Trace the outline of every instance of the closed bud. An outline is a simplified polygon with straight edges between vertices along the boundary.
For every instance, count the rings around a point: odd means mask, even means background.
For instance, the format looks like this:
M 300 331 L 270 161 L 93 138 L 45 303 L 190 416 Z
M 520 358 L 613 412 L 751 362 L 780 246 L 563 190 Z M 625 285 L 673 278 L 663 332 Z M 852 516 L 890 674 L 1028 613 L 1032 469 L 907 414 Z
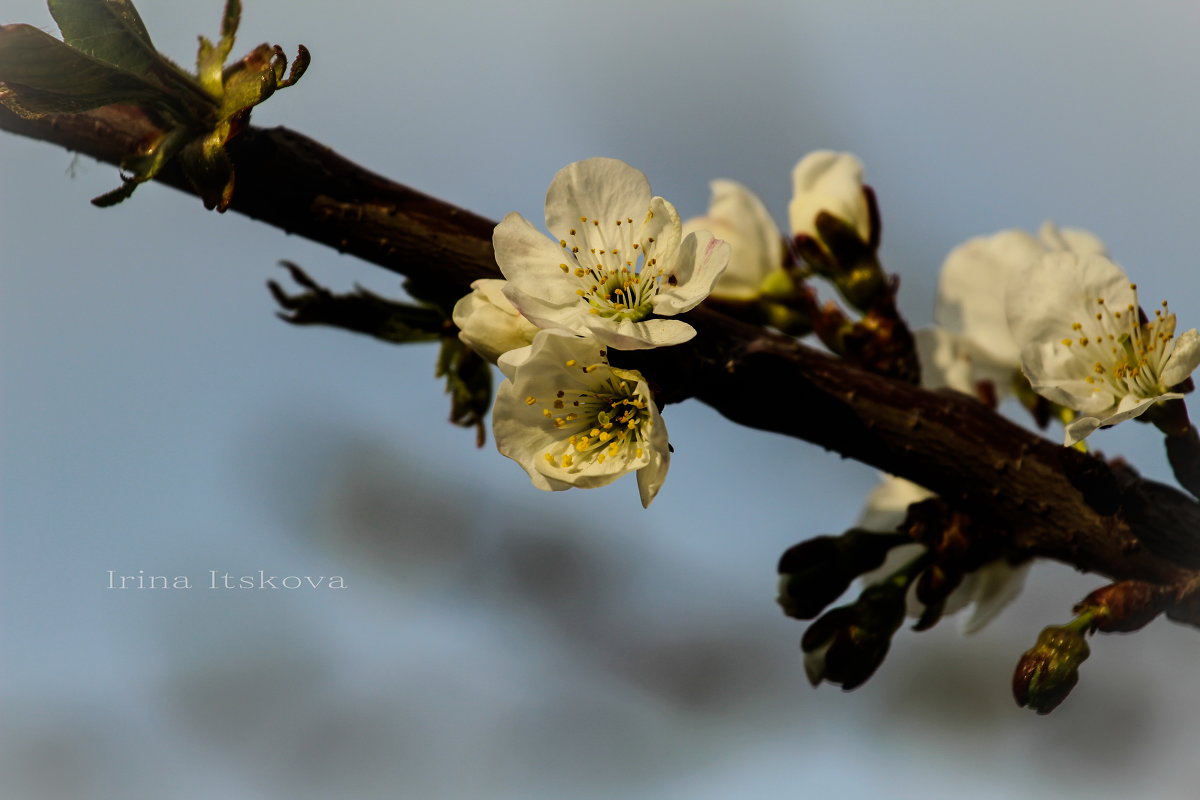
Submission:
M 1093 592 L 1073 608 L 1076 614 L 1090 614 L 1093 629 L 1105 632 L 1130 632 L 1142 628 L 1162 612 L 1171 598 L 1171 593 L 1160 586 L 1136 580 L 1127 580 L 1102 587 Z
M 826 211 L 822 211 L 815 216 L 815 234 L 798 233 L 794 240 L 795 249 L 816 272 L 834 284 L 849 303 L 861 311 L 868 311 L 889 294 L 889 280 L 879 263 L 875 248 L 863 239 L 855 227 L 845 220 Z
M 902 536 L 851 530 L 840 536 L 820 536 L 795 545 L 784 553 L 779 562 L 778 570 L 780 577 L 777 601 L 786 615 L 799 619 L 812 619 L 845 592 L 856 577 L 881 565 L 890 549 L 909 540 Z
M 1013 694 L 1019 706 L 1030 708 L 1040 714 L 1048 714 L 1064 701 L 1078 681 L 1078 668 L 1090 654 L 1084 633 L 1075 626 L 1048 626 L 1040 634 L 1036 645 L 1022 656 L 1015 670 L 1013 680 Z
M 840 686 L 848 692 L 866 682 L 882 663 L 890 647 L 891 638 L 902 622 L 905 614 L 905 586 L 890 582 L 868 587 L 853 605 L 836 608 L 826 613 L 807 630 L 801 644 L 805 656 L 805 670 L 814 687 L 823 680 Z

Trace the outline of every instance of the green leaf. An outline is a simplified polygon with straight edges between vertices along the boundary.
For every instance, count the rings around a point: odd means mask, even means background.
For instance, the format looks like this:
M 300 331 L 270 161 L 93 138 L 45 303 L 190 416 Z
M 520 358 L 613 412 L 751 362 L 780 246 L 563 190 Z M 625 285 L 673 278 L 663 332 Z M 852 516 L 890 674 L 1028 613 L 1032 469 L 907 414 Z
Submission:
M 0 82 L 9 89 L 4 101 L 33 114 L 73 113 L 115 103 L 173 105 L 175 101 L 159 87 L 133 74 L 77 50 L 29 25 L 0 25 Z
M 94 57 L 139 75 L 146 75 L 151 71 L 159 57 L 141 20 L 131 3 L 120 0 L 48 0 L 49 11 L 60 27 L 65 43 Z
M 174 96 L 187 111 L 180 121 L 205 118 L 211 115 L 215 102 L 193 78 L 155 49 L 136 9 L 129 0 L 48 0 L 50 10 L 61 29 L 65 43 L 78 50 L 157 84 Z

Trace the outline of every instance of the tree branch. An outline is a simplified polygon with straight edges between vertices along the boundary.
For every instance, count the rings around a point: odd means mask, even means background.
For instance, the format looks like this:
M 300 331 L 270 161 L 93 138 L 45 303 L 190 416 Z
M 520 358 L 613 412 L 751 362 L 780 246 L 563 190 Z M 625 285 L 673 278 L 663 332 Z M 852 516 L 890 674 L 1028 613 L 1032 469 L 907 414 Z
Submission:
M 687 316 L 699 333 L 691 343 L 661 350 L 614 354 L 623 365 L 642 369 L 655 384 L 657 396 L 670 403 L 694 396 L 738 423 L 803 439 L 921 484 L 971 514 L 988 515 L 1008 530 L 1012 547 L 1030 555 L 1048 557 L 1119 580 L 1134 579 L 1178 587 L 1171 617 L 1200 628 L 1200 505 L 1171 487 L 1139 478 L 1130 468 L 1056 445 L 1006 420 L 972 399 L 949 391 L 931 392 L 862 371 L 792 340 L 702 307 Z M 228 145 L 237 176 L 231 209 L 407 276 L 422 296 L 463 295 L 474 278 L 498 277 L 491 246 L 493 222 L 362 169 L 324 146 L 290 130 L 248 128 Z M 154 128 L 135 107 L 110 106 L 87 114 L 24 119 L 0 107 L 0 127 L 115 164 L 132 152 Z M 158 180 L 194 194 L 183 174 L 168 165 Z

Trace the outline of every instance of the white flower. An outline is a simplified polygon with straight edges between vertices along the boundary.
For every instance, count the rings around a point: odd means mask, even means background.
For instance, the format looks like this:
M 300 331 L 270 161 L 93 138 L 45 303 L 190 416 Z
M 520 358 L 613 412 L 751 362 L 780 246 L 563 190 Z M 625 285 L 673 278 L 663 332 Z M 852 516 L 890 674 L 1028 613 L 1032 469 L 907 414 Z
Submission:
M 550 240 L 516 212 L 508 214 L 495 229 L 493 240 L 497 263 L 509 282 L 504 292 L 525 317 L 540 328 L 569 330 L 618 349 L 643 349 L 685 342 L 696 334 L 684 321 L 655 318 L 651 315 L 671 316 L 691 310 L 707 296 L 729 259 L 729 246 L 703 231 L 682 236 L 680 219 L 674 207 L 661 197 L 652 197 L 649 184 L 641 172 L 614 158 L 594 158 L 568 165 L 557 173 L 549 188 L 545 206 L 546 226 L 556 239 Z
M 793 235 L 808 235 L 824 245 L 816 226 L 816 218 L 823 211 L 842 220 L 855 229 L 864 242 L 871 242 L 873 233 L 870 208 L 862 180 L 863 166 L 854 155 L 821 150 L 810 153 L 798 162 L 793 171 L 793 197 L 789 206 L 789 220 Z
M 1007 287 L 1014 276 L 1020 276 L 1044 254 L 1054 252 L 1106 255 L 1104 244 L 1090 232 L 1076 229 L 1058 229 L 1052 222 L 1045 222 L 1036 238 L 1023 230 L 1012 229 L 969 240 L 951 251 L 942 266 L 935 308 L 935 322 L 944 333 L 918 333 L 918 345 L 931 357 L 922 359 L 923 372 L 929 373 L 929 383 L 947 386 L 972 395 L 979 380 L 991 380 L 1000 394 L 1010 389 L 1013 376 L 1020 367 L 1020 348 L 1010 332 L 1005 307 Z
M 1095 430 L 1138 416 L 1160 400 L 1180 398 L 1171 388 L 1184 381 L 1200 362 L 1200 336 L 1194 328 L 1175 338 L 1176 320 L 1164 301 L 1149 320 L 1143 323 L 1135 287 L 1120 268 L 1103 256 L 1056 252 L 1044 255 L 1008 285 L 1007 316 L 1012 335 L 1020 347 L 1022 368 L 1034 390 L 1051 401 L 1080 413 L 1066 428 L 1064 444 L 1073 445 Z
M 605 349 L 593 340 L 539 331 L 531 346 L 503 354 L 497 363 L 507 379 L 499 386 L 494 405 L 493 428 L 498 450 L 522 465 L 537 488 L 554 491 L 605 486 L 630 471 L 636 471 L 642 505 L 647 508 L 661 487 L 670 464 L 667 431 L 642 374 L 608 366 Z
M 479 279 L 471 284 L 472 291 L 457 302 L 452 313 L 453 322 L 460 328 L 459 336 L 462 341 L 491 363 L 495 363 L 500 355 L 507 351 L 528 346 L 539 329 L 522 316 L 502 292 L 507 281 L 496 279 Z
M 712 290 L 712 296 L 735 301 L 751 301 L 761 296 L 766 283 L 786 283 L 787 279 L 783 267 L 784 246 L 781 232 L 762 201 L 742 184 L 728 180 L 713 180 L 710 185 L 712 194 L 707 215 L 689 220 L 682 225 L 684 233 L 708 231 L 730 245 L 729 263 Z
M 947 598 L 943 613 L 949 616 L 970 606 L 971 612 L 959 622 L 960 631 L 965 634 L 974 633 L 986 625 L 1022 591 L 1030 564 L 1014 566 L 1001 558 L 965 575 L 961 583 Z M 909 505 L 936 496 L 921 486 L 895 476 L 885 476 L 884 481 L 871 492 L 857 527 L 864 530 L 881 533 L 893 533 L 904 522 Z M 865 585 L 880 583 L 924 552 L 924 545 L 913 543 L 893 548 L 882 566 L 861 576 Z M 925 606 L 916 599 L 915 584 L 907 594 L 908 616 L 921 617 Z

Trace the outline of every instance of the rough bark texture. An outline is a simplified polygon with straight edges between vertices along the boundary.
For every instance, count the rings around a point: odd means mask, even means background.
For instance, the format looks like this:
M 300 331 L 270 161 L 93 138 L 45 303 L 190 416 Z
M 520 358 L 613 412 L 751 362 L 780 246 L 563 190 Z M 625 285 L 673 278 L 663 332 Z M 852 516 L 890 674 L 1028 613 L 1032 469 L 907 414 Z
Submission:
M 1169 613 L 1175 620 L 1200 625 L 1200 505 L 1177 489 L 1139 478 L 1131 469 L 1059 446 L 1004 419 L 972 399 L 949 391 L 931 392 L 864 372 L 795 341 L 701 307 L 686 317 L 700 332 L 691 343 L 664 351 L 621 354 L 622 364 L 643 369 L 668 402 L 694 396 L 738 423 L 800 438 L 924 485 L 964 510 L 1003 522 L 1014 548 L 1118 579 L 1135 579 L 1177 587 L 1180 600 Z M 318 143 L 290 130 L 249 128 L 230 145 L 238 179 L 231 209 L 407 276 L 420 293 L 463 294 L 473 279 L 498 275 L 490 246 L 493 222 L 364 170 Z M 53 143 L 116 164 L 151 130 L 137 109 L 114 106 L 84 115 L 23 119 L 0 107 L 0 128 Z M 801 414 L 770 414 L 761 399 L 782 393 Z M 186 192 L 192 189 L 178 171 L 168 168 L 159 179 Z

